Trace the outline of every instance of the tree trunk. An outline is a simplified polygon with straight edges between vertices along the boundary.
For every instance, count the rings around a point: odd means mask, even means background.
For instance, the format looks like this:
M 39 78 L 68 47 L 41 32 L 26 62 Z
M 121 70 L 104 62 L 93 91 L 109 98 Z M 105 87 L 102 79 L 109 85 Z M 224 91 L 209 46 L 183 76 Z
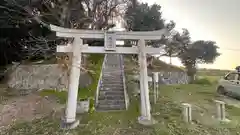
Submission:
M 191 66 L 187 66 L 187 70 L 188 80 L 191 85 L 195 80 L 196 68 Z
M 195 75 L 189 75 L 188 78 L 189 83 L 192 84 L 193 84 L 193 83 L 195 80 Z
M 170 65 L 172 65 L 172 57 L 170 55 L 169 60 L 170 58 Z

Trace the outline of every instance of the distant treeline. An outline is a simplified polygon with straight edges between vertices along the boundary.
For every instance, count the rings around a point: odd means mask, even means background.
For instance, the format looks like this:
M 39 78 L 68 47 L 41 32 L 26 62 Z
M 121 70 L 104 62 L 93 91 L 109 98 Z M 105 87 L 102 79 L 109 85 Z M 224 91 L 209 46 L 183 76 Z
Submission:
M 197 74 L 201 76 L 206 76 L 204 75 L 213 76 L 223 76 L 227 74 L 227 73 L 231 71 L 232 70 L 227 70 L 213 69 L 198 69 Z

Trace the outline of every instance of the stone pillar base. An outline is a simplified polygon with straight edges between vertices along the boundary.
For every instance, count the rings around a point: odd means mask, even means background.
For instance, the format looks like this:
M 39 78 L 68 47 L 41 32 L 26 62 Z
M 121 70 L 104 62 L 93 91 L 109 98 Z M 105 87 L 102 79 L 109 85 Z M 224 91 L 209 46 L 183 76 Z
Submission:
M 231 122 L 231 120 L 226 118 L 222 120 L 219 120 L 220 122 L 227 123 Z
M 80 123 L 79 120 L 73 121 L 75 122 L 68 123 L 64 120 L 62 120 L 60 126 L 60 128 L 65 129 L 72 129 L 76 128 L 79 124 Z
M 157 123 L 157 121 L 152 118 L 149 120 L 145 117 L 143 116 L 139 116 L 138 119 L 138 123 L 145 126 L 149 126 L 153 125 Z

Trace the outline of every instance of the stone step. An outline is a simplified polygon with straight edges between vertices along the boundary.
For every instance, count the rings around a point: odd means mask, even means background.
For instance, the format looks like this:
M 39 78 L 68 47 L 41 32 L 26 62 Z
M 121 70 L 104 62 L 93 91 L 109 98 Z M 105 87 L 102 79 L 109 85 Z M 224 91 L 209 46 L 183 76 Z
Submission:
M 122 74 L 108 74 L 110 75 L 106 74 L 104 74 L 103 73 L 102 78 L 109 78 L 114 79 L 114 78 L 118 79 L 122 79 Z
M 123 80 L 103 80 L 102 82 L 101 80 L 101 85 L 105 85 L 106 83 L 106 86 L 121 86 L 119 85 L 123 86 Z
M 124 95 L 124 91 L 105 91 L 101 90 L 99 93 L 99 96 L 103 96 L 101 95 L 105 96 L 109 95 L 110 96 L 116 96 L 121 95 L 119 96 Z
M 123 86 L 123 81 L 119 81 L 109 80 L 110 81 L 105 80 L 103 81 L 101 81 L 101 86 L 102 86 L 106 84 L 107 86 L 111 85 L 116 86 L 121 86 L 119 85 Z
M 105 75 L 102 75 L 102 79 L 107 79 L 116 80 L 114 79 L 118 80 L 122 80 L 123 78 L 121 74 L 121 76 L 119 75 L 113 75 L 109 76 Z
M 122 77 L 122 74 L 104 74 L 103 72 L 102 77 L 103 78 L 111 78 L 122 79 L 123 75 Z
M 109 68 L 111 69 L 116 68 L 121 68 L 121 65 L 119 64 L 105 64 L 104 69 Z
M 115 77 L 120 76 L 118 77 L 122 76 L 122 73 L 117 73 L 113 72 L 105 73 L 103 72 L 102 76 L 110 77 L 113 76 Z
M 123 86 L 121 87 L 112 87 L 100 86 L 99 89 L 101 91 L 123 91 L 124 87 Z
M 112 71 L 119 72 L 123 69 L 120 67 L 113 67 L 109 68 L 105 67 L 103 68 L 103 72 L 109 72 Z
M 120 65 L 120 61 L 116 60 L 114 61 L 105 61 L 106 63 L 104 64 L 111 66 L 116 66 Z
M 106 64 L 110 66 L 119 66 L 120 65 L 120 61 L 118 60 L 114 60 L 116 61 L 108 61 Z
M 117 81 L 119 82 L 113 81 L 108 80 L 110 81 L 103 80 L 105 81 L 101 82 L 101 84 L 99 85 L 108 87 L 117 86 L 122 86 L 123 88 L 124 84 L 123 86 L 123 81 Z
M 110 91 L 115 92 L 120 92 L 124 91 L 122 86 L 121 88 L 117 87 L 112 88 L 106 87 L 100 87 L 100 91 L 107 92 L 112 92 Z
M 103 72 L 103 75 L 110 76 L 122 75 L 122 72 L 109 71 L 107 72 Z
M 115 61 L 105 61 L 107 65 L 113 65 L 111 66 L 120 65 L 120 62 L 120 61 L 116 59 Z M 117 63 L 118 61 L 119 63 Z
M 113 84 L 123 84 L 123 80 L 113 80 L 109 79 L 108 79 L 101 80 L 101 83 L 104 84 L 108 83 Z
M 103 71 L 103 75 L 122 75 L 122 72 L 121 72 L 114 70 L 106 70 L 108 71 Z
M 100 90 L 99 93 L 101 92 L 105 93 L 103 92 L 120 92 L 118 93 L 123 92 L 124 92 L 123 88 L 119 89 L 120 88 L 116 89 L 118 88 L 112 88 L 108 89 L 104 88 L 100 88 L 102 89 L 98 89 Z
M 104 86 L 109 87 L 123 87 L 123 83 L 117 83 L 105 82 L 107 83 L 102 83 L 101 86 L 103 86 L 106 87 Z
M 110 65 L 106 65 L 102 68 L 107 69 L 121 69 L 121 65 L 120 64 L 118 65 L 112 65 L 108 64 Z
M 104 73 L 104 71 L 102 75 L 105 76 L 122 76 L 122 73 L 116 73 L 113 71 L 114 72 Z
M 122 89 L 121 91 L 117 90 L 110 90 L 112 91 L 106 90 L 101 90 L 103 91 L 99 92 L 99 96 L 120 96 L 124 95 L 124 91 Z
M 107 83 L 115 83 L 113 84 L 123 83 L 123 79 L 122 78 L 120 79 L 106 78 L 102 78 L 101 82 L 104 83 L 102 82 Z
M 124 105 L 104 105 L 98 104 L 97 106 L 97 110 L 99 111 L 103 110 L 101 111 L 114 110 L 122 110 L 126 109 L 126 106 Z
M 119 72 L 114 70 L 110 71 L 112 70 L 109 70 L 105 72 L 103 70 L 102 74 L 103 72 L 103 75 L 109 75 L 107 76 L 112 75 L 122 75 L 122 72 Z
M 107 87 L 101 86 L 99 90 L 102 91 L 114 91 L 112 92 L 120 91 L 118 92 L 124 91 L 124 89 L 123 91 L 124 87 Z
M 112 86 L 102 86 L 101 85 L 100 90 L 105 91 L 103 90 L 109 91 L 113 90 L 116 91 L 117 90 L 122 91 L 123 90 L 123 86 L 118 86 L 112 87 L 114 86 L 110 87 Z
M 118 80 L 120 79 L 116 80 L 109 79 L 105 79 L 101 81 L 101 84 L 119 84 L 123 85 L 123 80 Z
M 125 96 L 124 98 L 124 95 L 113 96 L 105 95 L 103 96 L 99 96 L 98 100 L 124 100 Z
M 122 93 L 123 94 L 114 93 L 116 94 L 112 93 L 108 94 L 103 93 L 99 93 L 99 97 L 102 98 L 106 97 L 106 98 L 111 97 L 115 97 L 120 98 L 125 95 Z M 112 98 L 110 98 L 110 99 L 111 99 Z
M 103 76 L 102 74 L 102 79 L 123 79 L 123 76 L 122 75 L 118 75 L 114 74 L 108 75 L 104 74 Z
M 101 105 L 123 105 L 124 106 L 125 105 L 125 101 L 123 100 L 100 100 L 97 102 Z
M 108 81 L 110 82 L 101 83 L 101 87 L 108 88 L 123 88 L 124 84 L 123 86 L 123 82 L 115 83 Z
M 123 82 L 123 79 L 118 79 L 106 78 L 102 78 L 102 81 L 100 82 L 109 83 L 119 83 Z
M 121 65 L 119 64 L 120 65 L 108 64 L 104 64 L 106 65 L 102 68 L 106 69 L 110 68 L 108 69 L 115 69 L 117 68 L 121 69 Z

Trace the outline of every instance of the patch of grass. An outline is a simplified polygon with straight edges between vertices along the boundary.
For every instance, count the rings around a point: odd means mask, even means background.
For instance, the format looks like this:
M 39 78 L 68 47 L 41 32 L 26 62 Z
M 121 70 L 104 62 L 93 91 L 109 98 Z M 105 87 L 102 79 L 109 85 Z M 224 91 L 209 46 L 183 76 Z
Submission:
M 36 119 L 31 122 L 24 122 L 16 123 L 9 129 L 0 131 L 0 134 L 3 135 L 63 135 L 67 133 L 67 131 L 60 130 L 60 119 L 56 119 L 56 117 L 47 116 L 40 119 Z
M 228 105 L 225 106 L 229 113 L 235 116 L 239 116 L 240 112 L 240 109 L 234 106 Z
M 60 104 L 65 104 L 67 99 L 67 92 L 66 91 L 62 91 L 50 90 L 42 90 L 40 93 L 41 96 L 52 96 L 56 97 Z

